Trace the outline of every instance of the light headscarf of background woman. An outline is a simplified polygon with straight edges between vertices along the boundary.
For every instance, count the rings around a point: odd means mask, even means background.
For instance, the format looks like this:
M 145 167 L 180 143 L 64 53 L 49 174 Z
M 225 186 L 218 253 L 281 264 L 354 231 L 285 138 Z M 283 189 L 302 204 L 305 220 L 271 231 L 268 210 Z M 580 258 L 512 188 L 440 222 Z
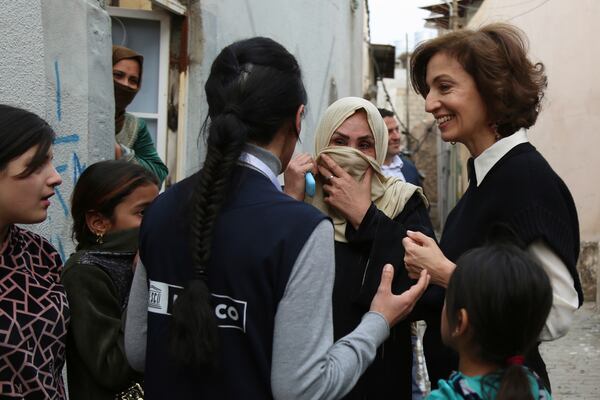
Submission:
M 338 178 L 344 173 L 336 168 L 327 168 L 329 164 L 321 156 L 325 154 L 330 157 L 339 168 L 359 182 L 370 179 L 371 200 L 380 211 L 393 220 L 403 209 L 406 203 L 416 191 L 420 194 L 426 205 L 427 203 L 421 188 L 402 181 L 397 178 L 384 176 L 380 168 L 385 158 L 387 149 L 388 135 L 386 126 L 376 107 L 370 102 L 364 99 L 356 97 L 346 97 L 336 101 L 326 110 L 317 128 L 315 136 L 315 157 L 318 163 L 328 169 L 321 168 L 322 178 L 321 182 L 331 185 L 333 178 Z M 364 112 L 374 141 L 375 158 L 368 155 L 352 147 L 332 144 L 332 137 L 343 123 L 357 112 Z M 343 217 L 344 210 L 338 210 L 327 201 L 327 187 L 318 184 L 314 198 L 306 197 L 306 201 L 319 209 L 333 219 L 335 228 L 335 241 L 346 242 L 345 234 L 347 219 Z M 323 171 L 331 171 L 329 175 L 323 175 Z M 372 168 L 372 177 L 366 173 Z

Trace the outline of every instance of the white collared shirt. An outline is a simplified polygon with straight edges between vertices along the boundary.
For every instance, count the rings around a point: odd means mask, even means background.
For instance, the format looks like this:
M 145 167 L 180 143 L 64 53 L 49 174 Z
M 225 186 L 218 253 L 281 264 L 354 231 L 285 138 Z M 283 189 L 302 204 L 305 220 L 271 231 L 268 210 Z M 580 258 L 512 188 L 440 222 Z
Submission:
M 402 168 L 404 163 L 399 155 L 395 155 L 393 158 L 391 163 L 387 165 L 383 164 L 381 167 L 382 172 L 385 176 L 392 177 L 397 177 L 406 183 L 405 177 L 402 172 Z
M 538 239 L 530 244 L 527 248 L 528 253 L 543 267 L 549 277 L 553 291 L 553 302 L 551 310 L 545 325 L 539 337 L 543 341 L 555 340 L 565 335 L 570 327 L 573 319 L 573 315 L 579 304 L 578 295 L 574 287 L 574 281 L 565 264 L 543 239 Z M 474 159 L 474 165 L 477 182 L 478 187 L 496 163 L 517 145 L 529 142 L 525 129 L 521 129 L 515 133 L 496 142 Z
M 477 182 L 477 186 L 479 186 L 492 167 L 505 155 L 513 148 L 520 144 L 529 142 L 525 129 L 521 129 L 513 134 L 498 141 L 484 151 L 477 157 L 474 160 L 474 165 Z

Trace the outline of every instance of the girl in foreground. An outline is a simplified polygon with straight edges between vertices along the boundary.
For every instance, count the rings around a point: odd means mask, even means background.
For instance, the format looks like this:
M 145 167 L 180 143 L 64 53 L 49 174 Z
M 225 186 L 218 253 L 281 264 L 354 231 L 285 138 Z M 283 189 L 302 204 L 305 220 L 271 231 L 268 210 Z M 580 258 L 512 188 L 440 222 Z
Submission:
M 446 302 L 442 313 L 441 332 L 444 343 L 459 352 L 459 372 L 454 372 L 448 381 L 438 381 L 438 389 L 432 392 L 428 399 L 513 400 L 551 399 L 539 377 L 523 364 L 524 354 L 534 346 L 546 320 L 552 304 L 552 289 L 546 273 L 523 251 L 513 245 L 495 245 L 473 249 L 461 257 L 450 279 L 446 294 Z

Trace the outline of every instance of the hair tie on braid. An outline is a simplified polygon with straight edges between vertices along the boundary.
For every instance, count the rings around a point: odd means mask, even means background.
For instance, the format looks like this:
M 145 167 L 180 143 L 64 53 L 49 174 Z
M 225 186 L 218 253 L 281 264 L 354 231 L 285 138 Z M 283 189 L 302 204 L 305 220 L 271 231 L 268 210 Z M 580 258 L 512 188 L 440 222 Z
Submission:
M 518 365 L 523 365 L 524 363 L 524 356 L 522 355 L 513 355 L 515 356 L 508 357 L 505 362 L 507 366 Z
M 202 266 L 196 266 L 193 271 L 193 279 L 207 281 L 207 275 L 206 268 Z

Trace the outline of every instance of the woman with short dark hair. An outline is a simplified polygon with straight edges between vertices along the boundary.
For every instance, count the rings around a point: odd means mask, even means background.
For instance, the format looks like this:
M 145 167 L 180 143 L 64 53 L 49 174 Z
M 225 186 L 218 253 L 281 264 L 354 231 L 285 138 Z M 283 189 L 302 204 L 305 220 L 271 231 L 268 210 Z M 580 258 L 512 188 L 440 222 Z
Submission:
M 579 232 L 576 208 L 568 188 L 543 157 L 528 141 L 526 130 L 536 122 L 547 81 L 543 65 L 528 60 L 525 36 L 516 28 L 506 24 L 492 24 L 479 29 L 453 32 L 419 45 L 412 55 L 411 77 L 414 88 L 425 98 L 427 111 L 435 116 L 443 141 L 463 143 L 472 155 L 468 162 L 469 187 L 447 218 L 439 247 L 431 239 L 412 232 L 403 242 L 406 249 L 405 263 L 413 276 L 425 268 L 432 274 L 432 282 L 445 287 L 455 267 L 456 259 L 466 251 L 482 244 L 490 229 L 498 225 L 506 225 L 514 232 L 521 243 L 545 269 L 553 286 L 553 306 L 539 339 L 552 340 L 564 335 L 570 326 L 573 313 L 584 300 L 576 268 L 579 251 Z M 525 361 L 549 384 L 545 366 L 536 347 Z M 430 376 L 435 379 L 446 379 L 453 365 L 430 372 Z M 425 352 L 438 351 L 427 347 L 427 337 L 424 344 Z
M 46 220 L 51 197 L 55 194 L 55 189 L 62 181 L 52 164 L 53 155 L 52 144 L 55 137 L 54 131 L 43 119 L 28 111 L 6 105 L 0 105 L 0 344 L 0 393 L 3 398 L 48 399 L 62 400 L 66 398 L 62 375 L 65 358 L 65 345 L 69 315 L 68 303 L 60 278 L 62 263 L 60 256 L 54 247 L 44 238 L 15 224 L 34 224 Z

